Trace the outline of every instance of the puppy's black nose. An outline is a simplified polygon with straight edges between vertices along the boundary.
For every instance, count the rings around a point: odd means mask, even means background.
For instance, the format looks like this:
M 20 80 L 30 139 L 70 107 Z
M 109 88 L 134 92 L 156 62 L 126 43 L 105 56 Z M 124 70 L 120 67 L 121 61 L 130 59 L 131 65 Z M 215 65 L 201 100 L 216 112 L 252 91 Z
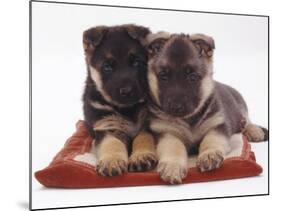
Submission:
M 124 86 L 126 87 L 121 87 L 119 90 L 119 92 L 122 97 L 126 97 L 130 96 L 133 90 L 132 86 Z

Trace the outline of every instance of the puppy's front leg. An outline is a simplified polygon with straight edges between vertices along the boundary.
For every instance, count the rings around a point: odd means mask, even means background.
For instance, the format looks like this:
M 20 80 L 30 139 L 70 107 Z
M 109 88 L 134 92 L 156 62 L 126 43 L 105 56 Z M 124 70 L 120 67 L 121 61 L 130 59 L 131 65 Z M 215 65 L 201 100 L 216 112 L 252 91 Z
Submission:
M 201 172 L 208 171 L 218 168 L 222 165 L 225 156 L 230 149 L 229 142 L 229 138 L 225 135 L 215 130 L 212 130 L 206 134 L 201 143 L 199 147 L 199 153 L 197 162 L 197 166 L 200 170 Z
M 112 135 L 108 134 L 106 134 L 99 142 L 97 146 L 96 146 L 98 162 L 97 167 L 97 171 L 100 175 L 107 176 L 112 176 L 119 175 L 127 171 L 128 153 L 126 145 L 120 140 Z
M 138 135 L 133 141 L 132 148 L 132 153 L 129 159 L 129 170 L 132 171 L 145 171 L 153 169 L 157 163 L 157 158 L 155 146 L 155 142 L 153 136 L 149 133 L 145 131 L 141 131 Z
M 172 184 L 181 183 L 182 181 L 186 176 L 188 168 L 188 157 L 186 148 L 182 141 L 178 138 L 170 134 L 164 134 L 159 140 L 157 147 L 157 152 L 159 160 L 158 167 L 157 165 L 157 170 L 160 174 L 162 180 L 168 182 Z

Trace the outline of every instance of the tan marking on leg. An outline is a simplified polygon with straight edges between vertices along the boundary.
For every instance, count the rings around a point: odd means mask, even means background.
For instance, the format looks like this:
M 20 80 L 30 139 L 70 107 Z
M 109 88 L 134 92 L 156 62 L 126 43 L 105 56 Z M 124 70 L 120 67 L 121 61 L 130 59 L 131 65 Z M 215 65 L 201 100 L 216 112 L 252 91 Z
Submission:
M 157 163 L 157 158 L 154 139 L 152 135 L 148 133 L 143 131 L 133 140 L 132 149 L 132 153 L 129 159 L 129 170 L 132 171 L 145 171 L 153 169 Z
M 106 135 L 96 149 L 97 153 L 98 163 L 96 169 L 97 167 L 97 171 L 100 175 L 107 176 L 112 176 L 119 175 L 127 171 L 128 154 L 126 145 L 121 141 L 115 137 L 111 135 Z
M 188 169 L 188 157 L 186 148 L 181 140 L 174 136 L 170 134 L 166 134 L 162 137 L 161 137 L 157 146 L 157 153 L 159 160 L 158 167 L 157 165 L 157 170 L 160 174 L 162 180 L 168 182 L 172 184 L 181 183 L 182 181 L 186 176 Z
M 212 130 L 206 134 L 201 143 L 199 149 L 199 155 L 197 161 L 197 166 L 202 172 L 207 171 L 209 171 L 220 167 L 221 166 L 226 155 L 230 150 L 230 147 L 228 138 L 224 135 L 220 133 L 215 130 Z

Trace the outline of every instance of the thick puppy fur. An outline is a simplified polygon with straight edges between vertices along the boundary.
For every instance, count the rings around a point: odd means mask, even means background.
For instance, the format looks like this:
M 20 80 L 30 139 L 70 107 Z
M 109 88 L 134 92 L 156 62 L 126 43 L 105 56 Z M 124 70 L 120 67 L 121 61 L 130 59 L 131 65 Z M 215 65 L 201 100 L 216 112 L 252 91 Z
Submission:
M 140 170 L 152 168 L 156 163 L 155 149 L 149 149 L 144 145 L 138 144 L 139 149 L 135 147 L 134 150 L 138 155 L 133 155 L 129 162 L 129 155 L 131 143 L 138 134 L 141 138 L 137 138 L 137 142 L 141 141 L 150 143 L 152 141 L 150 137 L 146 140 L 147 135 L 143 126 L 147 113 L 145 90 L 146 89 L 147 53 L 144 44 L 145 38 L 150 32 L 148 28 L 131 24 L 110 27 L 104 26 L 99 26 L 86 30 L 83 34 L 83 44 L 87 69 L 87 76 L 83 99 L 84 118 L 90 133 L 95 139 L 96 148 L 98 157 L 97 172 L 104 176 L 110 176 L 119 175 L 127 171 L 128 163 L 132 160 L 133 165 L 136 169 Z M 142 132 L 145 135 L 141 136 Z
M 187 172 L 188 154 L 194 148 L 199 151 L 197 165 L 200 171 L 209 171 L 218 168 L 222 165 L 226 153 L 230 150 L 229 143 L 230 136 L 235 133 L 242 132 L 247 135 L 250 141 L 261 141 L 267 138 L 266 130 L 249 122 L 247 107 L 242 97 L 236 90 L 231 87 L 213 80 L 213 55 L 215 47 L 214 41 L 211 37 L 201 34 L 188 35 L 184 34 L 169 34 L 161 32 L 161 33 L 148 36 L 147 50 L 149 54 L 148 71 L 147 75 L 149 87 L 150 98 L 149 109 L 151 113 L 150 118 L 150 128 L 158 139 L 157 147 L 156 148 L 159 161 L 158 168 L 162 179 L 170 183 L 181 183 Z

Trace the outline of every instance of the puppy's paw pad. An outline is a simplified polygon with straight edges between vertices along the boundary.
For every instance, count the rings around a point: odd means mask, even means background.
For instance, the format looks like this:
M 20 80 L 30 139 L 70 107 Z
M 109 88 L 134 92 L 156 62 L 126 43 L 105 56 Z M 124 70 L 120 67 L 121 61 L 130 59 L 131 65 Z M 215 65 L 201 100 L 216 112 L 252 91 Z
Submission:
M 164 162 L 159 162 L 159 163 L 157 167 L 157 172 L 159 172 L 162 180 L 171 184 L 178 184 L 182 183 L 182 180 L 186 177 L 188 169 L 186 165 L 180 163 L 168 161 Z
M 155 168 L 156 165 L 158 161 L 156 154 L 152 152 L 138 152 L 140 153 L 136 153 L 132 154 L 130 158 L 129 159 L 129 171 L 147 171 L 152 169 Z
M 197 166 L 201 172 L 208 171 L 219 168 L 222 164 L 224 159 L 223 153 L 219 150 L 209 150 L 204 152 L 200 154 L 199 154 L 196 165 L 198 165 Z
M 97 166 L 96 165 L 96 170 L 98 173 L 99 174 L 103 176 L 115 176 L 120 175 L 127 171 L 127 161 L 123 159 L 117 158 L 104 158 L 99 160 Z

